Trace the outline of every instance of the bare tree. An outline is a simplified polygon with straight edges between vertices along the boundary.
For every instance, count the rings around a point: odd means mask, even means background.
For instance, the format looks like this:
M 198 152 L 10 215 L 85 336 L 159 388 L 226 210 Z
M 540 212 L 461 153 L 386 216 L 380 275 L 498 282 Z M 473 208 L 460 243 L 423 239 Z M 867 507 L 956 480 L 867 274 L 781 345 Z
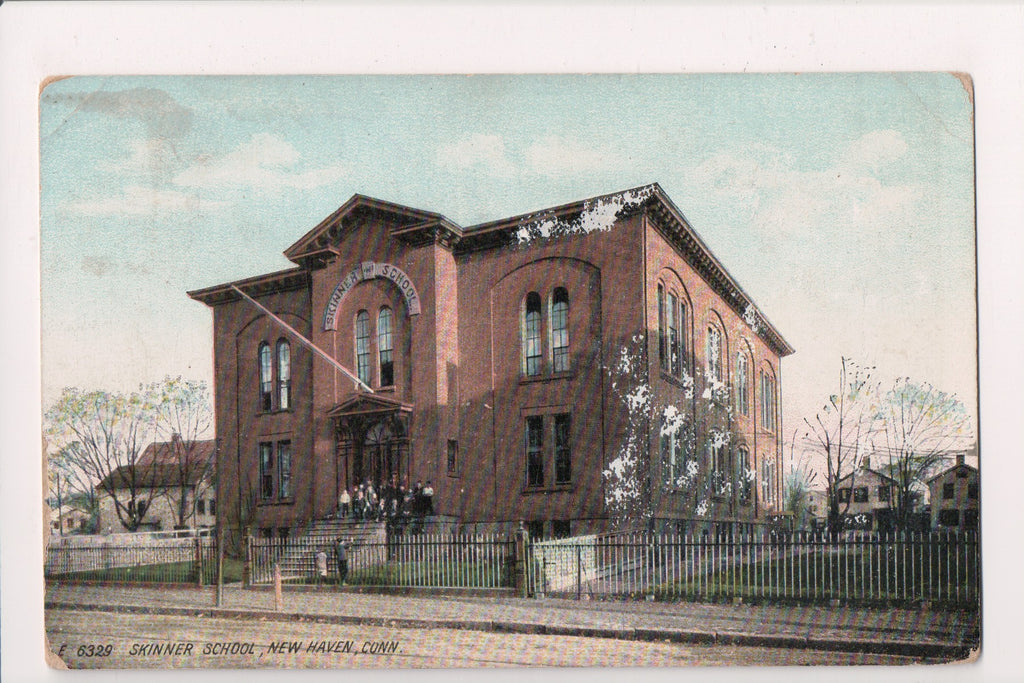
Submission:
M 186 527 L 196 514 L 195 502 L 206 482 L 210 481 L 214 464 L 214 449 L 209 439 L 213 418 L 209 391 L 205 382 L 168 377 L 161 382 L 148 385 L 147 392 L 154 409 L 156 431 L 168 446 L 152 449 L 157 467 L 164 472 L 160 494 L 166 496 L 174 511 L 177 527 Z
M 98 505 L 95 483 L 81 465 L 83 459 L 81 443 L 75 441 L 56 452 L 47 454 L 48 477 L 50 492 L 50 498 L 56 502 L 58 507 L 58 517 L 62 514 L 65 507 L 86 513 L 90 519 L 89 527 L 94 528 L 98 514 Z M 60 531 L 63 535 L 63 525 Z
M 922 485 L 929 472 L 944 461 L 950 451 L 966 447 L 970 439 L 970 420 L 965 408 L 956 396 L 939 390 L 927 383 L 916 383 L 907 378 L 899 378 L 885 395 L 878 412 L 879 429 L 885 444 L 882 455 L 887 461 L 888 474 L 896 481 L 896 494 L 891 502 L 897 526 L 904 529 L 908 526 L 913 509 L 914 487 Z
M 858 468 L 863 450 L 868 446 L 877 414 L 876 400 L 878 387 L 872 383 L 872 368 L 859 367 L 848 358 L 842 357 L 838 390 L 812 419 L 803 418 L 807 429 L 805 437 L 825 460 L 826 482 L 827 522 L 829 533 L 835 536 L 841 529 L 842 516 L 849 508 L 850 500 L 845 501 L 846 509 L 841 511 L 836 483 Z

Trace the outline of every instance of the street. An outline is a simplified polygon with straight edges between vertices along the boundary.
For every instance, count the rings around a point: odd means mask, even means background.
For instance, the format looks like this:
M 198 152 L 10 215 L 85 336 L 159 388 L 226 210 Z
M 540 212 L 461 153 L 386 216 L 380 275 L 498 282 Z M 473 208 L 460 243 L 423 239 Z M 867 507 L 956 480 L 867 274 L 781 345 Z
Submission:
M 46 612 L 46 627 L 52 651 L 63 651 L 62 658 L 70 668 L 406 668 L 543 666 L 616 667 L 639 666 L 869 664 L 893 665 L 915 663 L 921 659 L 897 656 L 717 645 L 692 645 L 593 638 L 495 633 L 448 629 L 410 629 L 293 622 L 155 615 L 138 615 L 51 609 Z

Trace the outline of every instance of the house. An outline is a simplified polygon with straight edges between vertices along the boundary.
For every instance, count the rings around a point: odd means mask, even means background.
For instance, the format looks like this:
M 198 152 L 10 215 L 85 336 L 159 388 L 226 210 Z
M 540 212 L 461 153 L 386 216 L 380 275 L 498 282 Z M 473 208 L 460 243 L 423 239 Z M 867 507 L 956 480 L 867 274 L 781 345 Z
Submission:
M 293 268 L 188 292 L 213 310 L 216 429 L 222 447 L 216 485 L 226 511 L 251 510 L 251 518 L 225 521 L 227 525 L 249 524 L 269 536 L 334 512 L 340 492 L 370 483 L 380 492 L 431 482 L 436 513 L 457 520 L 465 531 L 508 531 L 525 521 L 533 533 L 556 536 L 604 531 L 613 523 L 606 470 L 625 453 L 640 452 L 637 496 L 650 505 L 652 519 L 671 527 L 709 519 L 721 526 L 755 524 L 782 510 L 781 359 L 794 351 L 712 253 L 660 187 L 654 184 L 469 227 L 459 226 L 441 214 L 356 195 L 284 251 Z M 664 423 L 681 415 L 693 421 L 726 420 L 735 439 L 697 453 Z M 736 410 L 700 416 L 700 396 L 724 386 Z M 695 502 L 693 492 L 701 487 L 710 493 Z M 688 468 L 699 459 L 697 483 Z
M 964 456 L 960 453 L 954 465 L 934 476 L 927 483 L 929 489 L 931 514 L 931 527 L 938 530 L 975 531 L 979 529 L 979 473 L 978 469 L 964 462 Z
M 125 528 L 116 510 L 114 498 L 107 492 L 112 489 L 128 514 L 137 514 L 141 519 L 139 530 L 172 530 L 181 527 L 179 520 L 185 518 L 187 528 L 212 527 L 217 521 L 217 502 L 214 484 L 216 463 L 216 442 L 212 440 L 185 441 L 173 434 L 171 442 L 154 442 L 147 446 L 134 465 L 121 466 L 109 474 L 97 487 L 99 513 L 98 530 L 120 532 Z M 135 493 L 133 501 L 131 493 L 133 489 Z
M 88 533 L 91 528 L 91 515 L 87 512 L 65 505 L 62 512 L 58 514 L 58 509 L 51 507 L 50 534 L 61 536 L 75 533 Z
M 894 519 L 893 510 L 898 483 L 892 478 L 871 468 L 869 458 L 865 457 L 860 467 L 836 482 L 835 486 L 837 493 L 840 513 L 844 520 L 844 528 L 886 531 L 893 529 Z M 828 513 L 826 504 L 825 517 Z

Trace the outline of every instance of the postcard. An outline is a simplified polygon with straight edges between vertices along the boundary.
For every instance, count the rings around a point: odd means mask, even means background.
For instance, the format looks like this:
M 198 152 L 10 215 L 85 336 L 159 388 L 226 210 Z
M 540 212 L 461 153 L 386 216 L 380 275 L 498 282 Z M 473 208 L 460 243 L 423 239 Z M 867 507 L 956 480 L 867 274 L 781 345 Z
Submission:
M 683 666 L 691 664 L 900 664 L 973 660 L 982 646 L 974 163 L 974 85 L 969 74 L 938 71 L 798 74 L 75 76 L 50 79 L 39 92 L 43 454 L 48 467 L 45 621 L 52 665 L 73 668 L 427 668 L 521 666 Z

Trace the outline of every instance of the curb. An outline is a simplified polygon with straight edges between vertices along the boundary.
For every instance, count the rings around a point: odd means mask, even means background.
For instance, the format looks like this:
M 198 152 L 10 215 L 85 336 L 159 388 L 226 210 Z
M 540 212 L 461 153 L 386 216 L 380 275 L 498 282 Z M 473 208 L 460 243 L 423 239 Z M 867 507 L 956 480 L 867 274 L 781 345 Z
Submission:
M 668 642 L 701 645 L 723 645 L 897 655 L 940 659 L 953 661 L 967 658 L 975 647 L 966 644 L 934 643 L 907 641 L 882 641 L 844 638 L 806 637 L 796 635 L 636 628 L 595 627 L 500 621 L 372 617 L 335 614 L 314 614 L 250 609 L 88 604 L 57 602 L 45 602 L 46 610 L 99 611 L 126 614 L 141 614 L 274 621 L 308 622 L 326 624 L 425 629 L 440 628 L 514 634 L 563 636 L 651 642 Z

